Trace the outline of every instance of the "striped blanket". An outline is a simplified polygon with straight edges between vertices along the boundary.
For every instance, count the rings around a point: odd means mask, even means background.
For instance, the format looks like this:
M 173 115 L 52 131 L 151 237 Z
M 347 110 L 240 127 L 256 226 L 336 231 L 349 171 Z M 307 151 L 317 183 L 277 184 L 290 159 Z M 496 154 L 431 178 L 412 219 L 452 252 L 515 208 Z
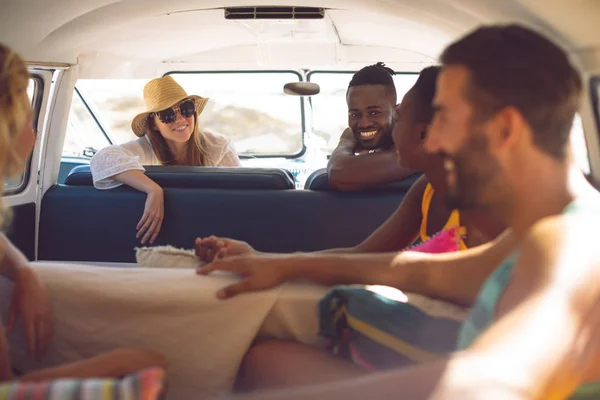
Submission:
M 0 384 L 0 400 L 7 400 L 129 400 L 154 400 L 163 399 L 165 372 L 162 368 L 149 368 L 127 376 L 122 379 L 96 378 L 92 379 L 62 379 L 38 382 L 9 382 Z

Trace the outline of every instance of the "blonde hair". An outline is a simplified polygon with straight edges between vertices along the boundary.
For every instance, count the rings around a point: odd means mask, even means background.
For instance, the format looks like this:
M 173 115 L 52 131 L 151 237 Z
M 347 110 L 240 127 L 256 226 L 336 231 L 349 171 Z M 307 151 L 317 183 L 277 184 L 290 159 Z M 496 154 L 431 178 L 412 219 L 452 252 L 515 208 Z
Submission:
M 30 122 L 31 105 L 27 92 L 30 75 L 22 58 L 8 47 L 0 43 L 0 188 L 4 189 L 4 179 L 15 175 L 21 172 L 25 161 L 19 156 L 14 142 L 18 137 L 26 124 Z M 10 219 L 10 212 L 0 197 L 0 226 L 5 226 Z
M 207 151 L 207 146 L 205 137 L 200 133 L 198 121 L 198 114 L 194 114 L 194 129 L 187 143 L 187 151 L 185 159 L 182 163 L 178 163 L 168 145 L 165 139 L 154 125 L 152 118 L 157 118 L 149 116 L 146 121 L 145 132 L 151 143 L 154 151 L 159 161 L 164 165 L 177 165 L 200 166 L 215 166 Z

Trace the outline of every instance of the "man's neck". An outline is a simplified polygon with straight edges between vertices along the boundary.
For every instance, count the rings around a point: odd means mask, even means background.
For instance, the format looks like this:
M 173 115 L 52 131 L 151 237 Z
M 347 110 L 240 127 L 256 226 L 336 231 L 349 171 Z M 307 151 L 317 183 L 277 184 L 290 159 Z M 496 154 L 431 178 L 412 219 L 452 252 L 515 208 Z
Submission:
M 532 226 L 541 219 L 562 213 L 566 206 L 576 197 L 586 190 L 589 186 L 578 167 L 573 163 L 566 161 L 560 162 L 540 163 L 537 167 L 532 169 L 520 176 L 519 182 L 515 186 L 510 204 L 502 213 L 503 217 L 508 226 L 512 227 L 516 237 L 524 237 Z

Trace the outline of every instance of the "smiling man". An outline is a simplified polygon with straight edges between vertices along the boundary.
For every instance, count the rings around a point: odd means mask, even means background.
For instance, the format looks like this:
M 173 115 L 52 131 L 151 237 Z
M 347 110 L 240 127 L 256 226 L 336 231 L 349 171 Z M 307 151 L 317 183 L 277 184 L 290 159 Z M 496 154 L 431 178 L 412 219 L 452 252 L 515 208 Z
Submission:
M 380 62 L 362 69 L 355 74 L 349 84 L 346 97 L 348 108 L 348 128 L 344 132 L 337 147 L 332 154 L 328 164 L 328 173 L 331 186 L 341 190 L 358 190 L 370 187 L 374 187 L 397 181 L 412 174 L 416 171 L 399 166 L 392 138 L 394 105 L 396 105 L 397 95 L 393 77 L 394 72 Z

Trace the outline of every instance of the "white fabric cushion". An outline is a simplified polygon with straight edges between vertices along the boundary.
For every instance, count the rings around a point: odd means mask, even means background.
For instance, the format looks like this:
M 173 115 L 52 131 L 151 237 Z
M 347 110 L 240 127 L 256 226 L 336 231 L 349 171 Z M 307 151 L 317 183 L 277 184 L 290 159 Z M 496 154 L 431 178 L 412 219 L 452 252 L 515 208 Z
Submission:
M 136 261 L 140 267 L 149 268 L 198 268 L 205 264 L 197 258 L 193 250 L 182 249 L 166 245 L 168 246 L 162 246 L 135 248 L 136 252 Z

